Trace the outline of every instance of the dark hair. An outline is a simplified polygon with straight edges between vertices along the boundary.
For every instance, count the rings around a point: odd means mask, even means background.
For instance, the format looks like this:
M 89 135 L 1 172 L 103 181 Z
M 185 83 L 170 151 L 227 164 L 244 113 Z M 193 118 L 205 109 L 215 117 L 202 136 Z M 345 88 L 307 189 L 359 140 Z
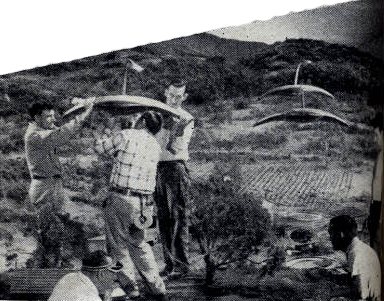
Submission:
M 133 124 L 132 119 L 131 121 L 131 116 L 121 116 L 119 120 L 121 125 L 121 129 L 128 129 L 132 128 Z
M 43 102 L 36 102 L 29 106 L 28 111 L 28 112 L 32 119 L 34 119 L 36 115 L 41 115 L 44 110 L 51 110 L 53 109 L 53 105 L 49 103 Z
M 144 118 L 147 129 L 154 135 L 157 134 L 160 130 L 162 126 L 163 122 L 163 120 L 162 116 L 158 113 L 151 111 L 145 111 L 140 118 L 140 120 Z
M 170 80 L 169 85 L 170 87 L 171 85 L 177 88 L 180 88 L 186 86 L 187 82 L 181 78 L 174 78 Z
M 357 224 L 355 220 L 355 219 L 348 215 L 341 215 L 339 216 L 333 217 L 330 221 L 330 228 L 337 231 L 342 232 L 349 238 L 351 239 L 357 235 Z

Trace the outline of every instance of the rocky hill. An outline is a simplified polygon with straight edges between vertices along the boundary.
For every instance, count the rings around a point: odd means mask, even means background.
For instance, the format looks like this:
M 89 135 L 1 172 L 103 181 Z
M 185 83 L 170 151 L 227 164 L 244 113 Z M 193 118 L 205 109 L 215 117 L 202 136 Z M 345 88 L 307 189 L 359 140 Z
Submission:
M 277 41 L 283 41 L 286 39 L 296 39 L 300 38 L 321 40 L 356 47 L 363 51 L 368 52 L 378 57 L 383 58 L 383 0 L 362 0 L 343 3 L 331 6 L 325 6 L 315 9 L 292 13 L 282 16 L 275 17 L 266 21 L 255 21 L 251 23 L 239 26 L 220 29 L 210 32 L 223 38 L 234 38 L 246 41 L 256 41 L 271 44 Z

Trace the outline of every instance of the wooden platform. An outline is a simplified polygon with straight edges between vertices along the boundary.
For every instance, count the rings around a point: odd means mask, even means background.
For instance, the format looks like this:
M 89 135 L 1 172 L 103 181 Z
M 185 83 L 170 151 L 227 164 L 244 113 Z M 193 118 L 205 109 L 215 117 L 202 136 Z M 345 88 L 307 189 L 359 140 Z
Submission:
M 1 299 L 3 300 L 47 300 L 57 282 L 64 276 L 69 273 L 77 271 L 70 269 L 55 269 L 48 268 L 44 269 L 29 269 L 10 271 L 3 274 L 7 285 L 10 287 L 6 298 Z M 193 277 L 175 280 L 171 280 L 165 281 L 168 294 L 172 296 L 184 296 L 200 294 L 202 293 L 202 289 L 203 279 L 197 276 Z M 122 299 L 116 296 L 115 301 L 121 300 Z M 144 297 L 147 301 L 151 300 Z
M 29 300 L 43 300 L 48 298 L 57 282 L 65 275 L 75 271 L 70 269 L 50 269 L 28 269 L 11 271 L 4 274 L 5 280 L 9 288 L 8 296 L 10 300 L 20 299 Z

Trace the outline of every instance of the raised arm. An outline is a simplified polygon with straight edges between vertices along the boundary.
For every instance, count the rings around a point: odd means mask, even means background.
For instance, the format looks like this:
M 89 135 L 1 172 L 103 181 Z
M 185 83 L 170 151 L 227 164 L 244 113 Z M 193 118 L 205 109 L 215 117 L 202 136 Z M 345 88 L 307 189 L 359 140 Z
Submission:
M 195 120 L 192 119 L 188 120 L 181 120 L 174 131 L 172 132 L 167 148 L 171 153 L 176 154 L 181 151 L 184 150 L 188 149 L 188 146 L 190 142 L 193 133 L 194 127 L 194 121 Z
M 94 145 L 94 150 L 99 154 L 105 154 L 110 156 L 114 155 L 119 148 L 124 138 L 122 133 L 121 132 L 117 134 L 117 135 L 103 139 L 96 139 Z
M 84 122 L 90 114 L 93 108 L 93 104 L 89 104 L 86 108 L 85 112 L 84 112 L 69 122 L 59 127 L 52 129 L 43 130 L 37 131 L 28 137 L 29 143 L 39 145 L 44 145 L 51 144 L 55 146 L 59 146 L 67 143 L 76 133 L 81 127 Z

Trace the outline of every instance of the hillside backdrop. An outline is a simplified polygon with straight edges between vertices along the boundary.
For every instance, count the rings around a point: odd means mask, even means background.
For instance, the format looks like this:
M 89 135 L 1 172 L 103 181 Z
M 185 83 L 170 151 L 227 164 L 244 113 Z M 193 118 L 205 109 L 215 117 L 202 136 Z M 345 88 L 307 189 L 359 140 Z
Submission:
M 54 102 L 60 107 L 67 107 L 69 98 L 99 95 L 120 94 L 122 90 L 123 76 L 127 58 L 133 59 L 146 69 L 140 74 L 132 70 L 128 75 L 128 85 L 127 90 L 129 94 L 143 95 L 161 99 L 165 87 L 173 77 L 182 76 L 188 80 L 189 103 L 206 106 L 240 98 L 243 105 L 272 87 L 292 83 L 297 63 L 310 59 L 312 63 L 301 70 L 300 80 L 323 88 L 335 94 L 341 93 L 340 99 L 356 100 L 373 106 L 381 104 L 383 85 L 383 62 L 377 54 L 383 52 L 382 41 L 382 1 L 372 0 L 360 0 L 277 17 L 268 21 L 252 23 L 237 27 L 233 27 L 213 32 L 215 34 L 203 33 L 130 49 L 125 49 L 69 62 L 61 63 L 0 76 L 0 116 L 11 116 L 25 113 L 28 103 L 38 99 Z M 245 41 L 217 37 L 220 32 L 226 37 L 236 37 Z M 270 45 L 262 42 L 274 43 Z
M 282 16 L 275 17 L 266 21 L 256 21 L 241 26 L 231 27 L 215 30 L 210 33 L 227 38 L 236 38 L 241 40 L 265 42 L 271 44 L 277 41 L 283 41 L 287 38 L 307 38 L 321 40 L 356 47 L 363 51 L 371 53 L 378 57 L 383 58 L 383 0 L 361 0 L 343 3 L 331 6 L 325 6 L 315 9 L 292 13 Z

